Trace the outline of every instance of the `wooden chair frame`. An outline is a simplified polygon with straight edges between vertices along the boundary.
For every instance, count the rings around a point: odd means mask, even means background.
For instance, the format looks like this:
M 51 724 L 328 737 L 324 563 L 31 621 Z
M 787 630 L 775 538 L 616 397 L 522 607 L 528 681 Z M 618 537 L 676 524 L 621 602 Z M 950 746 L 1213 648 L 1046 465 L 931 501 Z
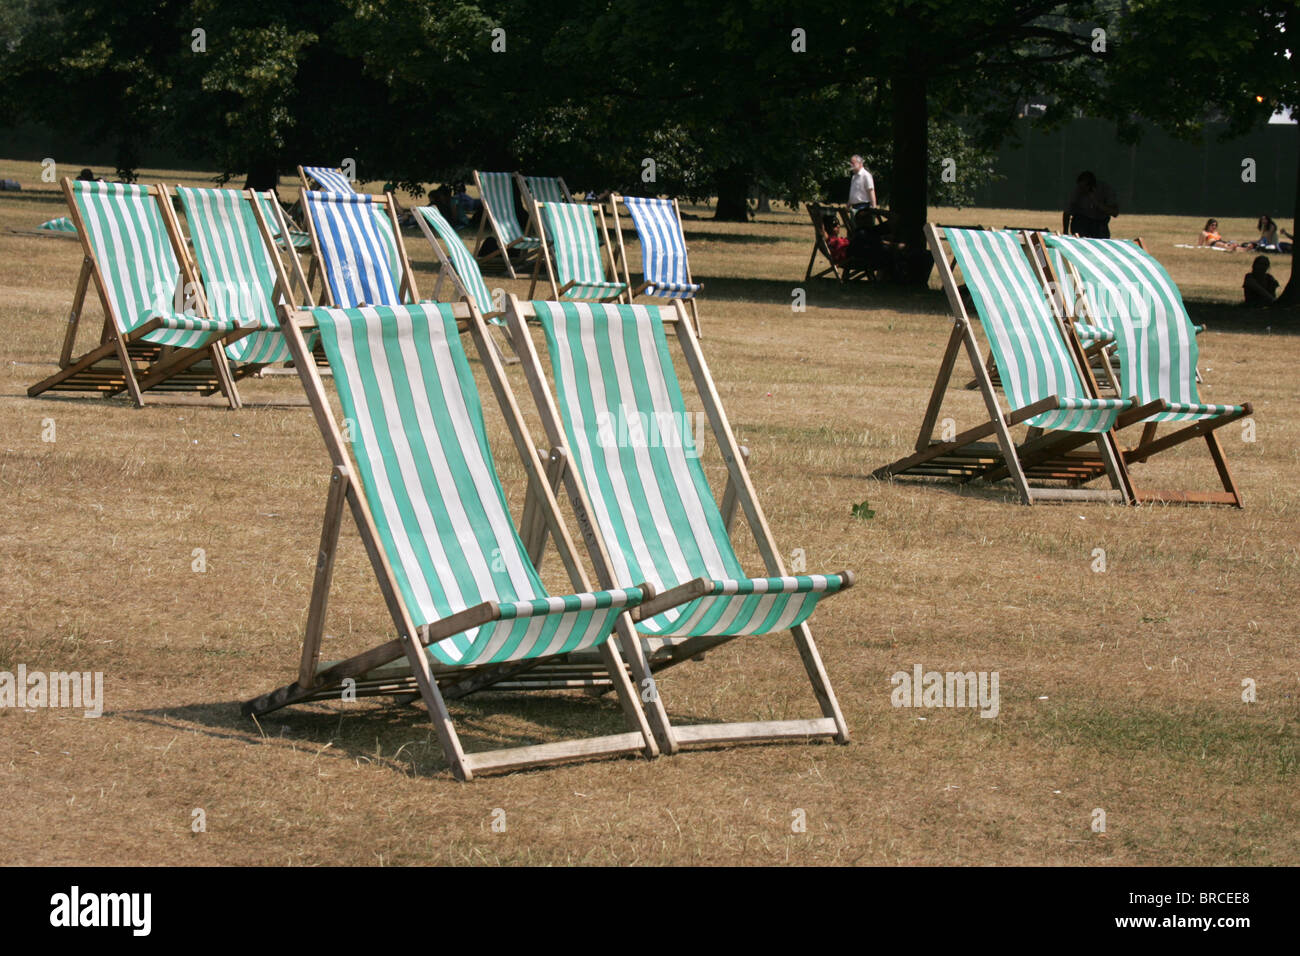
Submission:
M 121 334 L 104 278 L 73 195 L 72 180 L 65 176 L 61 183 L 84 255 L 59 357 L 59 371 L 28 388 L 28 397 L 35 397 L 47 391 L 92 391 L 109 398 L 125 390 L 139 408 L 146 404 L 144 393 L 149 390 L 187 392 L 210 395 L 220 390 L 232 410 L 241 407 L 238 391 L 222 346 L 255 330 L 238 329 L 197 349 L 167 347 L 144 341 L 143 336 L 163 326 L 160 319 L 152 319 L 126 334 Z M 180 281 L 201 294 L 201 285 L 189 267 L 189 255 L 175 212 L 163 186 L 148 186 L 149 194 L 157 203 L 169 242 L 180 267 Z M 89 286 L 93 280 L 105 316 L 98 346 L 74 359 L 73 354 Z M 204 359 L 211 361 L 211 372 L 193 367 Z M 96 367 L 116 361 L 116 366 Z
M 564 293 L 575 287 L 586 284 L 573 279 L 560 286 L 557 280 L 549 242 L 546 235 L 546 228 L 541 228 L 541 244 L 535 264 L 528 295 L 533 298 L 540 276 L 541 267 L 544 264 L 554 300 L 560 301 Z M 601 248 L 600 254 L 603 269 L 608 254 L 609 274 L 619 281 L 619 275 L 602 205 L 594 205 L 594 210 L 597 220 L 596 229 L 597 241 Z M 597 301 L 604 303 L 622 302 L 628 299 L 631 287 L 625 284 L 624 290 Z M 543 202 L 534 203 L 534 211 L 540 219 L 543 210 L 547 204 Z
M 1127 415 L 1119 427 L 1121 431 L 1128 425 L 1141 423 L 1143 427 L 1137 443 L 1128 447 L 1119 446 L 1125 465 L 1145 462 L 1154 455 L 1191 440 L 1203 438 L 1222 487 L 1222 492 L 1198 492 L 1133 486 L 1134 503 L 1228 504 L 1240 508 L 1244 507 L 1240 491 L 1232 475 L 1216 433 L 1219 428 L 1253 414 L 1253 405 L 1247 402 L 1231 413 L 1184 424 L 1162 437 L 1157 437 L 1158 422 L 1144 422 Z M 1045 288 L 1060 288 L 1060 279 L 1040 233 L 1032 233 L 1029 240 L 1039 254 L 1030 257 L 1043 269 L 1040 276 Z M 1074 288 L 1081 290 L 1079 299 L 1086 313 L 1092 314 L 1095 307 L 1087 293 L 1086 288 L 1067 260 L 1067 267 L 1071 269 Z M 1106 368 L 1118 393 L 1122 380 L 1108 356 L 1103 352 Z M 1168 408 L 1167 401 L 1160 399 L 1143 408 L 1147 415 L 1155 414 Z M 1145 244 L 1139 238 L 1134 241 L 1146 252 Z
M 1003 410 L 948 256 L 936 224 L 928 224 L 924 232 L 952 310 L 954 323 L 926 409 L 913 454 L 872 471 L 872 477 L 882 479 L 911 474 L 947 478 L 963 483 L 981 479 L 991 483 L 1010 477 L 1022 504 L 1031 505 L 1041 501 L 1098 500 L 1128 503 L 1133 500 L 1132 485 L 1117 446 L 1113 430 L 1103 433 L 1031 430 L 1025 441 L 1017 445 L 1009 429 L 1057 406 L 1053 396 L 1022 408 Z M 988 413 L 989 421 L 965 430 L 946 441 L 934 441 L 934 431 L 959 353 L 965 349 Z M 1070 323 L 1064 323 L 1051 303 L 1055 327 L 1061 332 L 1089 395 L 1098 396 L 1098 389 Z M 1106 473 L 1113 490 L 1090 489 L 1079 486 Z M 1065 480 L 1071 487 L 1044 487 L 1031 485 L 1031 480 Z M 1077 455 L 1076 450 L 1090 443 L 1097 445 L 1096 456 Z M 1116 424 L 1132 419 L 1133 414 L 1150 414 L 1149 408 L 1126 411 Z M 997 440 L 992 446 L 980 441 L 991 436 Z
M 610 193 L 610 207 L 613 224 L 613 232 L 617 246 L 617 262 L 615 266 L 615 276 L 621 265 L 622 275 L 628 289 L 628 303 L 632 302 L 654 283 L 645 281 L 634 287 L 630 272 L 630 264 L 623 236 L 623 228 L 618 209 L 620 205 L 624 205 L 624 197 L 617 193 Z M 697 338 L 702 337 L 696 294 L 688 298 L 682 299 L 690 315 Z M 672 202 L 674 214 L 684 241 L 685 237 L 678 200 L 673 197 Z M 688 282 L 695 282 L 687 259 L 685 266 Z
M 848 743 L 849 731 L 807 622 L 789 629 L 822 714 L 820 719 L 672 725 L 656 688 L 653 675 L 738 638 L 729 635 L 696 637 L 665 643 L 649 655 L 632 623 L 705 594 L 709 583 L 704 579 L 695 579 L 657 596 L 620 620 L 617 634 L 660 748 L 671 755 L 684 745 L 734 742 L 830 738 L 839 743 Z M 784 576 L 787 572 L 748 473 L 747 457 L 736 441 L 694 331 L 680 300 L 671 300 L 672 326 L 728 470 L 728 481 L 719 506 L 729 534 L 738 508 L 743 511 L 769 575 Z M 513 342 L 542 421 L 552 460 L 567 458 L 563 425 L 525 321 L 532 316 L 531 307 L 510 295 L 507 312 Z M 573 467 L 561 467 L 547 474 L 556 492 L 563 483 L 601 587 L 614 586 L 613 562 L 593 519 L 591 503 Z M 524 542 L 530 553 L 540 552 L 545 540 L 545 529 L 534 525 L 535 534 Z M 853 585 L 853 573 L 845 570 L 845 590 Z

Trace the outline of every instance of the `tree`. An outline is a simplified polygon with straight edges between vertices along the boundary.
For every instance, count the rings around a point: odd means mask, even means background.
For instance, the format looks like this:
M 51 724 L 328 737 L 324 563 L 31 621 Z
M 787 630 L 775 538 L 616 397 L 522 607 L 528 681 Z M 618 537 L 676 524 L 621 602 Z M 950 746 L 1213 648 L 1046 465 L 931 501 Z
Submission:
M 1143 117 L 1179 136 L 1199 137 L 1208 118 L 1226 120 L 1229 138 L 1267 121 L 1276 109 L 1300 106 L 1300 57 L 1292 57 L 1289 26 L 1300 29 L 1300 16 L 1294 4 L 1277 0 L 1249 0 L 1233 5 L 1230 15 L 1210 0 L 1133 0 L 1126 10 L 1118 11 L 1114 23 L 1112 53 L 1089 87 L 1093 92 L 1086 104 L 1092 113 L 1118 120 L 1121 134 L 1132 140 L 1139 134 L 1134 118 Z M 1278 304 L 1300 305 L 1300 278 L 1294 255 L 1289 279 Z M 1300 223 L 1300 166 L 1297 162 L 1295 222 Z

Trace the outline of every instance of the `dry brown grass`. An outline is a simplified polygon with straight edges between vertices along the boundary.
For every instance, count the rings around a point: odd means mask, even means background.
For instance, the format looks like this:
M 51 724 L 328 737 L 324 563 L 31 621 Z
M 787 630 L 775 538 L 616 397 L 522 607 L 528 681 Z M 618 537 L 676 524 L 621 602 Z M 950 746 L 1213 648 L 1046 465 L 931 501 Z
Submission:
M 14 835 L 5 862 L 30 864 L 291 863 L 1296 864 L 1300 859 L 1297 783 L 1297 532 L 1295 367 L 1300 351 L 1289 316 L 1240 315 L 1234 308 L 1248 256 L 1173 249 L 1201 224 L 1193 218 L 1122 217 L 1119 232 L 1144 234 L 1211 329 L 1201 340 L 1208 396 L 1256 402 L 1257 442 L 1227 429 L 1224 443 L 1248 503 L 1245 512 L 1201 507 L 1014 506 L 1003 491 L 874 482 L 863 477 L 912 442 L 948 328 L 942 295 L 814 285 L 807 313 L 790 312 L 811 242 L 803 215 L 779 213 L 745 226 L 688 221 L 693 268 L 707 283 L 705 349 L 782 549 L 804 548 L 810 569 L 856 569 L 860 585 L 823 606 L 812 623 L 855 739 L 851 745 L 735 747 L 657 760 L 607 760 L 454 784 L 421 709 L 366 703 L 296 707 L 255 724 L 240 717 L 237 703 L 293 678 L 325 494 L 326 456 L 304 409 L 149 406 L 77 398 L 28 400 L 24 389 L 49 371 L 58 348 L 80 253 L 75 243 L 0 234 L 0 622 L 0 669 L 103 670 L 107 712 L 96 721 L 68 711 L 0 711 L 0 829 Z M 788 640 L 741 640 L 663 679 L 664 700 L 680 719 L 812 716 L 816 711 Z M 519 701 L 485 696 L 454 708 L 470 747 L 622 728 L 613 703 L 557 696 Z M 889 675 L 919 662 L 928 670 L 999 670 L 1001 714 L 892 708 Z M 354 532 L 347 530 L 332 601 L 327 654 L 360 649 L 390 629 Z M 0 175 L 20 179 L 28 191 L 0 196 L 0 229 L 30 227 L 64 210 L 33 165 L 0 162 Z M 1213 470 L 1191 446 L 1146 469 L 1153 483 L 1209 488 Z M 1051 213 L 937 210 L 940 221 L 1053 225 Z M 489 403 L 502 477 L 517 504 L 521 475 Z M 249 382 L 252 401 L 296 397 L 293 378 Z M 418 235 L 409 244 L 427 293 L 433 258 Z M 975 393 L 951 392 L 953 416 L 977 414 Z M 1258 681 L 1258 703 L 1241 702 L 1242 679 Z M 1106 809 L 1108 833 L 1089 831 L 1095 807 Z M 1107 549 L 1107 573 L 1088 570 L 1096 547 Z M 850 518 L 850 506 L 869 499 L 874 519 Z M 191 571 L 192 549 L 206 549 L 208 572 Z M 207 832 L 191 833 L 192 809 L 206 811 Z M 40 441 L 44 418 L 56 420 L 57 443 Z M 1247 222 L 1223 221 L 1225 235 L 1247 237 Z M 806 811 L 807 832 L 791 832 L 793 810 Z M 507 832 L 492 832 L 493 809 L 506 811 Z

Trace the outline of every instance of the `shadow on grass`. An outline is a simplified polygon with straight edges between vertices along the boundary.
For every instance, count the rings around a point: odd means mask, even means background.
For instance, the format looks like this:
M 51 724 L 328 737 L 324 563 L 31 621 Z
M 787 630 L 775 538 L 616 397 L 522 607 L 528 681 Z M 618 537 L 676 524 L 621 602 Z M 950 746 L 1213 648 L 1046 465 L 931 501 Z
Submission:
M 806 294 L 806 306 L 811 309 L 870 309 L 939 316 L 947 316 L 946 300 L 942 292 L 925 288 L 911 288 L 883 283 L 855 282 L 843 285 L 831 279 L 814 279 L 806 281 L 801 277 L 784 280 L 697 276 L 696 280 L 705 286 L 699 300 L 703 318 L 708 315 L 703 312 L 710 300 L 775 304 L 788 307 L 793 303 L 793 291 L 802 288 Z
M 1250 308 L 1243 305 L 1189 301 L 1185 305 L 1191 321 L 1197 325 L 1205 325 L 1208 332 L 1226 332 L 1265 335 L 1295 335 L 1300 333 L 1300 308 Z
M 431 777 L 451 773 L 427 711 L 418 702 L 401 707 L 378 698 L 364 698 L 355 702 L 309 701 L 255 718 L 242 715 L 240 702 L 218 702 L 113 712 L 104 715 L 174 730 L 190 730 L 218 740 L 270 744 L 305 750 L 304 755 L 319 753 L 385 765 L 412 776 Z M 562 694 L 482 693 L 448 704 L 462 748 L 468 753 L 625 733 L 634 729 L 625 722 L 617 699 Z M 503 716 L 510 723 L 527 722 L 529 730 L 503 728 Z

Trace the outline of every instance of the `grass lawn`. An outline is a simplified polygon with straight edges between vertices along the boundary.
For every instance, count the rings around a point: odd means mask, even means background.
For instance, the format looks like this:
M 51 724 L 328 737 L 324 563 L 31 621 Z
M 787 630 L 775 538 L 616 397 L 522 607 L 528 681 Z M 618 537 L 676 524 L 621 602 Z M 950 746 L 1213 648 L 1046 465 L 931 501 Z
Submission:
M 1300 864 L 1300 613 L 1297 366 L 1300 350 L 1293 313 L 1247 313 L 1236 306 L 1252 254 L 1182 249 L 1208 217 L 1119 217 L 1115 235 L 1141 235 L 1179 283 L 1200 336 L 1204 401 L 1254 403 L 1253 436 L 1235 423 L 1219 433 L 1247 507 L 1065 505 L 1017 506 L 1009 490 L 866 478 L 912 445 L 951 323 L 943 293 L 802 282 L 812 238 L 806 214 L 783 209 L 745 225 L 712 223 L 707 208 L 685 208 L 692 269 L 706 287 L 700 305 L 706 353 L 780 547 L 815 571 L 856 570 L 858 586 L 822 605 L 810 622 L 852 732 L 852 743 L 715 748 L 666 758 L 590 762 L 454 783 L 423 710 L 377 699 L 283 709 L 257 723 L 240 715 L 239 703 L 294 679 L 330 469 L 309 411 L 270 403 L 302 399 L 294 376 L 246 380 L 246 409 L 72 397 L 28 399 L 25 389 L 54 370 L 81 257 L 78 243 L 10 234 L 67 213 L 61 195 L 34 164 L 0 161 L 0 175 L 24 185 L 0 201 L 0 671 L 102 671 L 104 716 L 86 720 L 78 710 L 0 708 L 0 820 L 11 864 Z M 660 689 L 678 721 L 814 717 L 816 706 L 789 637 L 743 638 L 663 676 Z M 558 696 L 482 695 L 452 706 L 467 749 L 624 729 L 614 700 Z M 377 644 L 392 629 L 354 528 L 347 522 L 331 599 L 325 657 L 339 658 Z M 892 707 L 891 674 L 922 670 L 999 672 L 1000 712 Z M 1134 471 L 1149 486 L 1215 490 L 1215 474 L 1203 444 L 1190 443 Z M 1059 213 L 936 209 L 938 222 L 1059 226 Z M 486 398 L 490 437 L 516 515 L 523 481 L 498 409 Z M 406 237 L 423 294 L 433 293 L 436 259 L 418 231 Z M 943 413 L 968 428 L 983 411 L 978 394 L 954 388 Z M 91 348 L 102 316 L 92 298 L 78 352 Z M 206 176 L 148 170 L 141 180 L 205 184 Z M 1249 240 L 1253 221 L 1220 220 L 1224 236 Z M 741 520 L 738 550 L 751 571 L 761 566 Z M 553 590 L 566 587 L 553 551 L 542 569 Z M 723 471 L 710 438 L 705 461 L 717 490 Z M 525 295 L 529 283 L 489 276 L 489 284 Z M 510 372 L 525 411 L 529 397 L 517 365 Z M 798 287 L 807 288 L 807 311 L 790 308 Z M 1273 269 L 1285 282 L 1290 259 L 1276 256 Z M 1257 701 L 1242 702 L 1245 680 L 1257 686 Z M 875 517 L 851 515 L 866 500 Z

